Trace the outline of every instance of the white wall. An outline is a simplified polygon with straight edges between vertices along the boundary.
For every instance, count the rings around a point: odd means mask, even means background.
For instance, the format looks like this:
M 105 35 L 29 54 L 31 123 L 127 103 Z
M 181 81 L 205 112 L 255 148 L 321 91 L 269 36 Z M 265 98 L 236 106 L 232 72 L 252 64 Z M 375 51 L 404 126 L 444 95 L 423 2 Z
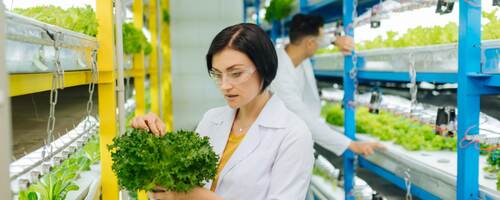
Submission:
M 211 108 L 226 105 L 220 93 L 213 82 L 209 79 L 206 68 L 205 55 L 208 50 L 210 43 L 217 33 L 227 26 L 242 22 L 243 9 L 242 0 L 170 0 L 172 64 L 172 75 L 174 123 L 174 129 L 193 129 L 206 111 Z

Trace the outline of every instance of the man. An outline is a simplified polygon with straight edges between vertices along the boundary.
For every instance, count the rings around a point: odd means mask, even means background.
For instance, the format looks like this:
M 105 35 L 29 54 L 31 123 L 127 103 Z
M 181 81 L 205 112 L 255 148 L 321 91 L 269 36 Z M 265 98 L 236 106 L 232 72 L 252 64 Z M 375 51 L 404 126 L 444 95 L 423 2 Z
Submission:
M 313 56 L 318 49 L 328 46 L 332 43 L 332 38 L 325 36 L 323 28 L 323 17 L 298 14 L 293 17 L 290 26 L 289 35 L 290 43 L 283 48 L 276 49 L 278 57 L 278 70 L 277 75 L 271 86 L 271 90 L 283 100 L 289 109 L 302 118 L 306 123 L 311 132 L 316 143 L 340 156 L 344 153 L 347 148 L 358 154 L 367 155 L 373 154 L 374 149 L 382 148 L 382 145 L 378 143 L 352 141 L 347 137 L 331 129 L 320 115 L 321 104 L 311 62 L 309 58 Z M 351 53 L 354 48 L 353 38 L 340 36 L 335 38 L 333 43 L 345 54 Z

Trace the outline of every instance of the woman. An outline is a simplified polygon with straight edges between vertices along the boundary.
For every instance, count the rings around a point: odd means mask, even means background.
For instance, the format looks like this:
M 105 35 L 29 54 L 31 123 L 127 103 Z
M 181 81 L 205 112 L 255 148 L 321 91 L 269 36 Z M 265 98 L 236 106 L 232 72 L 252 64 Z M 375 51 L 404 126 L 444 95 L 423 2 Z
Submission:
M 150 193 L 150 197 L 154 199 L 224 199 L 228 200 L 241 199 L 257 200 L 261 199 L 304 200 L 309 185 L 313 164 L 313 144 L 310 132 L 304 122 L 286 108 L 283 102 L 276 96 L 269 92 L 267 88 L 275 77 L 277 70 L 277 56 L 272 43 L 262 29 L 252 24 L 239 24 L 223 29 L 213 40 L 206 57 L 209 75 L 215 82 L 224 96 L 228 106 L 209 110 L 203 117 L 196 130 L 200 135 L 209 137 L 215 152 L 221 157 L 216 177 L 203 188 L 196 188 L 188 193 L 160 192 Z M 135 118 L 132 123 L 133 127 L 146 129 L 158 135 L 164 134 L 165 126 L 157 116 L 152 113 L 142 117 Z

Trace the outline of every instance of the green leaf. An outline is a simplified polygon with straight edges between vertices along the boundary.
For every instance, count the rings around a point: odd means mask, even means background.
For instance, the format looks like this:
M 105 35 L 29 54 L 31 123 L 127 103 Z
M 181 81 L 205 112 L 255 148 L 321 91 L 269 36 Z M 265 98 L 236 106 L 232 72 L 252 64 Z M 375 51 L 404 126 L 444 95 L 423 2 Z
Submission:
M 28 195 L 28 200 L 38 200 L 38 197 L 36 193 L 34 192 L 29 192 Z
M 268 7 L 266 8 L 265 19 L 267 22 L 271 23 L 276 20 L 278 21 L 283 19 L 289 16 L 294 9 L 294 0 L 271 0 L 271 1 Z

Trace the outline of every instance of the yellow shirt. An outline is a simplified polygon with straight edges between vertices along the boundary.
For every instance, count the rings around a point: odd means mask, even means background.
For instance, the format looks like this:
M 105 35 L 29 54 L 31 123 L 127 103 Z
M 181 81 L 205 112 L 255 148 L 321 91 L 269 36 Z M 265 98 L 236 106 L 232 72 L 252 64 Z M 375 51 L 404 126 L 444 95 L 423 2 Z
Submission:
M 216 176 L 213 181 L 210 189 L 213 193 L 215 191 L 219 177 L 220 173 L 226 164 L 245 136 L 247 134 L 240 134 L 236 136 L 235 134 L 230 134 L 225 149 L 223 153 L 218 167 Z

